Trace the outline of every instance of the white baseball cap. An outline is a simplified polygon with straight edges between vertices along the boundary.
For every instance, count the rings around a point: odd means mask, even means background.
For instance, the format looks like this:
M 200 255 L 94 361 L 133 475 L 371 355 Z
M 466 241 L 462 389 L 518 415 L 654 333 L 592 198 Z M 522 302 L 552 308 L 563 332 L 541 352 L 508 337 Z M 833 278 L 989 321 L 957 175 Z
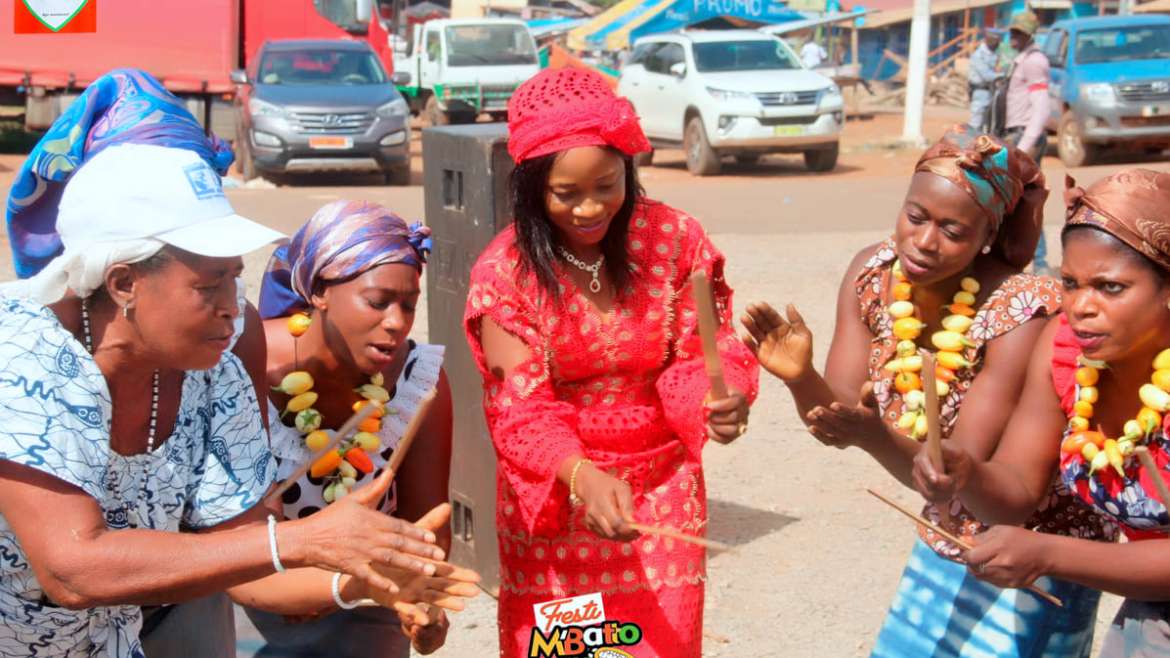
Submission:
M 107 148 L 91 158 L 68 181 L 58 208 L 57 229 L 67 250 L 97 243 L 120 242 L 150 238 L 199 255 L 211 257 L 229 257 L 240 256 L 287 237 L 276 231 L 236 214 L 224 194 L 220 177 L 200 156 L 190 150 L 142 144 L 124 144 Z

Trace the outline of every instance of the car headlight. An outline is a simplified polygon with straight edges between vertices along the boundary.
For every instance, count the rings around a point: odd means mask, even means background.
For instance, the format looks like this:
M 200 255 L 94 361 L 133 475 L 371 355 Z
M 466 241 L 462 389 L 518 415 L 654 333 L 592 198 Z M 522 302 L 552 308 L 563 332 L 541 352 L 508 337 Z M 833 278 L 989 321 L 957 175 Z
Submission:
M 377 108 L 376 112 L 379 117 L 386 118 L 390 118 L 406 116 L 409 111 L 407 103 L 404 99 L 398 98 Z
M 834 84 L 820 91 L 820 103 L 837 103 L 842 101 L 842 94 L 838 85 Z
M 1112 105 L 1116 100 L 1116 95 L 1113 85 L 1109 83 L 1084 84 L 1080 88 L 1081 99 L 1099 105 Z
M 249 107 L 250 113 L 254 116 L 283 117 L 287 114 L 284 109 L 276 105 L 253 97 L 249 102 Z
M 725 90 L 709 87 L 707 88 L 708 93 L 717 100 L 724 102 L 749 102 L 758 103 L 758 100 L 754 93 L 729 90 Z

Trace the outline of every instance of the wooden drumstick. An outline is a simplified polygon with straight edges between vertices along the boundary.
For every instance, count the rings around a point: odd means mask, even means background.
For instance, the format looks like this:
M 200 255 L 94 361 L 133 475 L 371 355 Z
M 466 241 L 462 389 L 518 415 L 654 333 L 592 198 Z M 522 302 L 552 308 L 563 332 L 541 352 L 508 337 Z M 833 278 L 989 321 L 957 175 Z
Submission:
M 710 381 L 711 399 L 718 400 L 729 397 L 717 344 L 717 333 L 720 326 L 716 312 L 711 285 L 704 272 L 693 273 L 691 279 L 698 317 L 699 330 L 704 356 L 706 370 Z
M 673 529 L 627 521 L 629 527 L 644 534 L 668 537 L 683 542 L 701 546 L 710 550 L 735 553 L 734 547 L 717 541 L 686 534 Z
M 394 472 L 393 479 L 397 473 L 430 410 L 431 405 L 437 396 L 437 388 L 432 388 L 421 401 L 417 410 L 405 429 L 401 439 L 393 451 L 387 468 Z
M 927 433 L 926 442 L 928 452 L 932 465 L 939 474 L 945 474 L 945 468 L 942 456 L 941 442 L 940 409 L 940 402 L 937 388 L 935 356 L 928 351 L 923 357 L 923 375 L 921 379 L 925 396 L 925 413 L 927 421 Z
M 928 351 L 923 356 L 923 375 L 921 379 L 924 388 L 925 402 L 924 411 L 927 423 L 927 433 L 926 442 L 928 454 L 932 465 L 939 474 L 946 474 L 945 465 L 942 458 L 941 437 L 940 402 L 937 387 L 936 359 L 934 354 Z M 940 518 L 946 523 L 950 523 L 952 519 L 948 502 L 939 507 Z
M 866 491 L 886 504 L 909 518 L 922 527 L 932 530 L 952 543 L 966 550 L 971 550 L 973 547 L 962 539 L 946 530 L 871 489 L 866 489 Z M 1059 607 L 1063 607 L 1061 600 L 1034 584 L 1024 588 L 1045 600 Z

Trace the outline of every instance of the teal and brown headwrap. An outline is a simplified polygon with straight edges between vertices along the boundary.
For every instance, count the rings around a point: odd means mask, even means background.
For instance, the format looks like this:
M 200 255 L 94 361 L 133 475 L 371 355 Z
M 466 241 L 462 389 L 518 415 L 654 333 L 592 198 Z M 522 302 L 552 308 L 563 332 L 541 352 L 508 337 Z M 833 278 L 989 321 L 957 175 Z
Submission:
M 957 127 L 946 133 L 940 141 L 925 152 L 916 165 L 915 172 L 928 172 L 944 177 L 965 191 L 987 216 L 996 235 L 992 251 L 1013 266 L 1021 269 L 1030 262 L 1041 235 L 1044 202 L 1048 194 L 1043 175 L 1034 160 L 1022 151 L 993 137 Z

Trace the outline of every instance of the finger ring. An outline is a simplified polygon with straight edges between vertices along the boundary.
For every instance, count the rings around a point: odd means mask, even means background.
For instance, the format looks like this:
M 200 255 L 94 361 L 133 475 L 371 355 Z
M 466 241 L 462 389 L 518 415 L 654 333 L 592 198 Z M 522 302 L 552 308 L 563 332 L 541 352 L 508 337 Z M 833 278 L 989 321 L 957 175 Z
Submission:
M 748 426 L 747 422 L 740 422 L 737 428 L 737 436 L 741 436 L 747 432 Z
M 976 573 L 981 574 L 984 572 L 985 566 L 984 564 L 978 564 L 973 567 L 973 569 Z

